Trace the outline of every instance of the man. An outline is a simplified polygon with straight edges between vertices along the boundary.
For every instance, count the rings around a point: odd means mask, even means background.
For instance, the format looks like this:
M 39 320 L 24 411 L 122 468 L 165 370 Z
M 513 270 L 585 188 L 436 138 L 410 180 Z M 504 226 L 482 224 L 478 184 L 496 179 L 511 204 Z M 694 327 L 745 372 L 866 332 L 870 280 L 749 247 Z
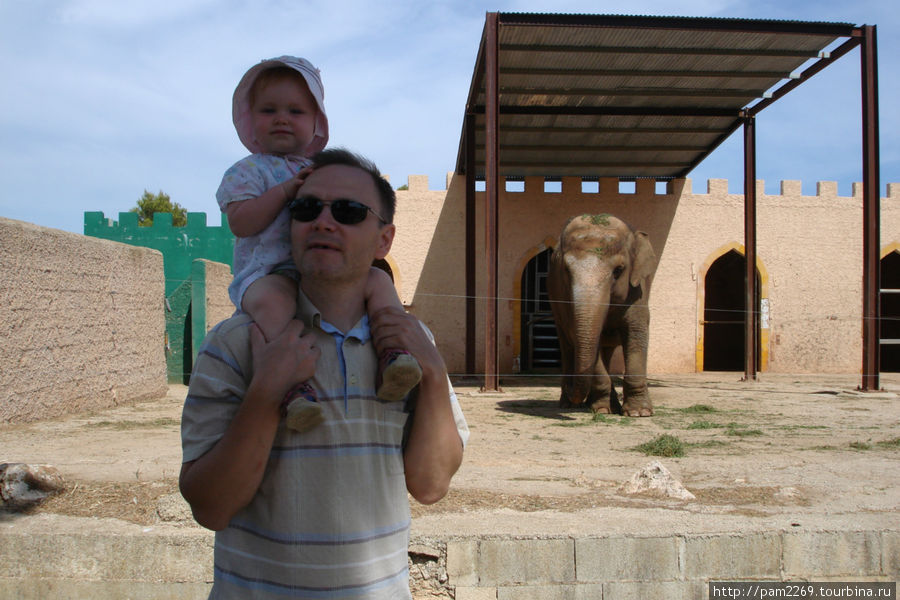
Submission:
M 213 598 L 409 598 L 407 552 L 410 519 L 407 492 L 426 505 L 443 498 L 459 465 L 469 432 L 449 382 L 446 368 L 428 333 L 415 318 L 399 310 L 378 312 L 369 326 L 363 292 L 372 260 L 386 257 L 394 237 L 394 192 L 373 165 L 347 151 L 326 150 L 318 155 L 299 195 L 316 200 L 321 212 L 294 210 L 291 231 L 294 261 L 300 273 L 297 318 L 282 335 L 268 342 L 246 315 L 234 316 L 211 331 L 199 353 L 185 405 L 182 426 L 184 461 L 179 482 L 183 493 L 200 525 L 216 530 Z M 372 334 L 379 348 L 403 347 L 419 361 L 422 381 L 406 402 L 383 403 L 375 397 L 376 354 Z M 287 390 L 307 379 L 315 388 L 326 422 L 302 434 L 285 428 L 280 404 Z M 363 204 L 363 221 L 349 223 L 345 199 Z

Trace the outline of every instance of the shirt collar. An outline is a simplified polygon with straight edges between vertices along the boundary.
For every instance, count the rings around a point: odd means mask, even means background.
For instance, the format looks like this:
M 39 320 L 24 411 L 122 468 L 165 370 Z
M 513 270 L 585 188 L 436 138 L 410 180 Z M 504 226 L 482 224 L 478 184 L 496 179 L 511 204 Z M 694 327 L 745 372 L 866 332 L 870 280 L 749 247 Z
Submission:
M 366 342 L 371 338 L 368 315 L 364 314 L 362 318 L 357 322 L 351 330 L 345 333 L 326 321 L 322 319 L 320 311 L 312 304 L 298 284 L 298 293 L 296 318 L 302 321 L 305 328 L 318 328 L 325 332 L 333 335 L 337 334 L 343 337 L 352 337 L 357 339 L 362 342 Z

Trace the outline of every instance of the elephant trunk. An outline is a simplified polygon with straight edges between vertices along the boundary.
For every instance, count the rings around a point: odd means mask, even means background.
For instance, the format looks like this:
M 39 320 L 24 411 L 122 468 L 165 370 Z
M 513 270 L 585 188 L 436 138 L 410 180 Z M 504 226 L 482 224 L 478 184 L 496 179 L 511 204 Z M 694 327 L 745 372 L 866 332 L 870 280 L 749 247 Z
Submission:
M 588 399 L 592 389 L 596 389 L 597 384 L 608 386 L 609 378 L 601 357 L 601 335 L 609 308 L 607 301 L 609 297 L 607 285 L 597 286 L 596 281 L 589 284 L 573 284 L 574 362 L 574 378 L 570 400 L 572 404 L 580 405 Z

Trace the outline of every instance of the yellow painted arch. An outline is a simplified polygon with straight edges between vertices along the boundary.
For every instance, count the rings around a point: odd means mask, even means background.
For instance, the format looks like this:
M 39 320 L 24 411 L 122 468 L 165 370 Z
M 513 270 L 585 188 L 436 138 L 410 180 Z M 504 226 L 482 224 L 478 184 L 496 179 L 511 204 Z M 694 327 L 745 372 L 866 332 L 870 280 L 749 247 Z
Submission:
M 706 260 L 700 267 L 698 274 L 698 292 L 697 337 L 695 355 L 695 366 L 696 372 L 702 372 L 704 360 L 704 334 L 703 319 L 705 312 L 705 280 L 709 269 L 715 261 L 731 251 L 735 251 L 742 256 L 746 256 L 745 247 L 737 242 L 730 242 L 720 247 L 711 253 Z M 763 327 L 761 321 L 760 326 L 760 360 L 759 371 L 764 371 L 768 370 L 769 353 L 770 327 Z M 760 302 L 769 300 L 769 275 L 765 266 L 757 254 L 756 267 L 760 282 Z

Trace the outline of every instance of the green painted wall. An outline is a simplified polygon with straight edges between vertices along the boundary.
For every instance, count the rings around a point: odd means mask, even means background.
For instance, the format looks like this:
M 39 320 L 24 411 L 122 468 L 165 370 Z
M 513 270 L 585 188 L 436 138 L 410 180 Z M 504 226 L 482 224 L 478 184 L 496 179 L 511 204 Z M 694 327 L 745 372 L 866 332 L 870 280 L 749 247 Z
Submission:
M 102 212 L 84 212 L 84 235 L 159 250 L 164 258 L 166 309 L 166 349 L 168 382 L 187 383 L 197 349 L 205 334 L 206 321 L 205 308 L 205 270 L 202 263 L 194 264 L 195 259 L 204 259 L 232 266 L 234 242 L 234 236 L 229 229 L 226 216 L 222 214 L 220 226 L 207 226 L 206 213 L 188 213 L 186 226 L 174 227 L 170 213 L 155 213 L 152 227 L 138 227 L 138 214 L 129 212 L 120 213 L 118 222 L 106 218 Z

